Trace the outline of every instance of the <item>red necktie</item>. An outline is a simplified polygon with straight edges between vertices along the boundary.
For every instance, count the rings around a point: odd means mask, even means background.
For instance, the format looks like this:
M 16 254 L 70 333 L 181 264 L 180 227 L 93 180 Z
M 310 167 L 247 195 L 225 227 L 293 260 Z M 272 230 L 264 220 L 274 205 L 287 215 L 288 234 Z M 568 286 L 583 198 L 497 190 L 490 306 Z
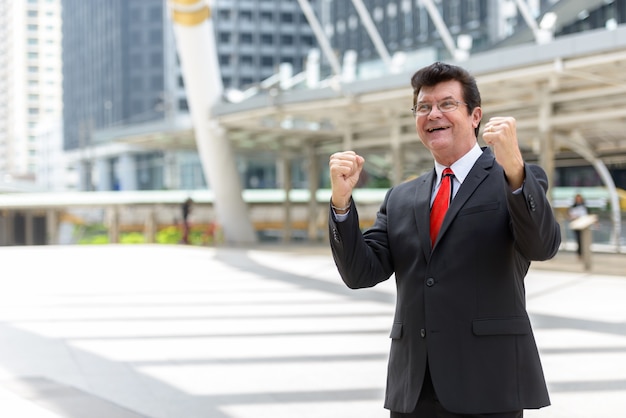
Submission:
M 450 168 L 446 168 L 443 170 L 441 183 L 431 209 L 430 224 L 430 231 L 431 243 L 433 247 L 439 231 L 442 223 L 451 200 L 451 178 L 454 174 Z

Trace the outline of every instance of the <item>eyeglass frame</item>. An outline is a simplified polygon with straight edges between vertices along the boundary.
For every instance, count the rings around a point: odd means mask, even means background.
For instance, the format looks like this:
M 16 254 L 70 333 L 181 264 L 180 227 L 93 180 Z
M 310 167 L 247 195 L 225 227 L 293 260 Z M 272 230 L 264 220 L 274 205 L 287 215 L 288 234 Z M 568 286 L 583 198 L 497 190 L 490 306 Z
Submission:
M 448 99 L 443 99 L 436 103 L 435 104 L 438 110 L 442 113 L 448 113 L 458 109 L 459 105 L 463 104 L 469 106 L 467 103 L 453 99 L 447 98 Z M 414 117 L 421 116 L 425 116 L 429 115 L 432 111 L 434 107 L 431 103 L 421 103 L 424 104 L 428 104 L 431 108 L 425 113 L 421 114 L 416 111 L 416 109 L 419 104 L 420 103 L 416 103 L 411 109 Z M 457 105 L 452 109 L 445 110 L 441 109 L 440 104 L 447 101 L 453 102 Z

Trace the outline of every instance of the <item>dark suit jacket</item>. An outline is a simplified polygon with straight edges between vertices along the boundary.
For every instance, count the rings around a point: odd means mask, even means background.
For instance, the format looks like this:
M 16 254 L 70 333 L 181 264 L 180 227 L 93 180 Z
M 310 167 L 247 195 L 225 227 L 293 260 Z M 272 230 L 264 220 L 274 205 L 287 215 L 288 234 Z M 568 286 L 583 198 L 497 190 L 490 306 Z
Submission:
M 546 406 L 550 403 L 540 361 L 525 304 L 524 278 L 532 260 L 544 260 L 555 256 L 560 244 L 560 230 L 546 197 L 547 181 L 545 173 L 540 167 L 526 164 L 523 193 L 513 194 L 506 181 L 502 167 L 496 161 L 490 150 L 486 149 L 469 173 L 452 202 L 444 220 L 435 247 L 431 248 L 429 233 L 429 210 L 434 171 L 390 189 L 381 206 L 373 227 L 361 234 L 358 215 L 354 202 L 346 221 L 338 222 L 330 211 L 330 241 L 334 260 L 345 283 L 351 288 L 371 287 L 395 274 L 397 290 L 397 302 L 392 330 L 385 407 L 398 412 L 411 413 L 416 406 L 428 361 L 434 387 L 442 405 L 451 412 L 472 414 L 505 412 Z

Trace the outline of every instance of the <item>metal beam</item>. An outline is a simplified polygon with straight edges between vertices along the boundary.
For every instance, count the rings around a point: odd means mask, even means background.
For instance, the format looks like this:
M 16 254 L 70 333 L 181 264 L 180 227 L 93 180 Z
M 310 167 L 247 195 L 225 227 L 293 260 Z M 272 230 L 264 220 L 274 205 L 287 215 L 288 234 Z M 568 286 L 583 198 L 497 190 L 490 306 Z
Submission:
M 390 55 L 369 13 L 362 0 L 352 0 L 352 2 L 359 15 L 361 20 L 381 59 L 390 70 L 392 65 Z
M 333 51 L 327 36 L 325 34 L 308 0 L 298 0 L 298 2 L 321 48 L 331 67 L 333 73 L 338 76 L 341 74 L 341 66 L 338 61 L 337 57 Z
M 531 14 L 530 10 L 528 6 L 524 0 L 515 0 L 516 5 L 522 16 L 524 20 L 531 30 L 537 43 L 540 37 L 539 32 L 540 29 L 539 26 Z
M 448 28 L 435 5 L 432 0 L 420 0 L 421 4 L 424 5 L 440 36 L 446 47 L 454 59 L 458 56 L 456 45 L 452 37 Z

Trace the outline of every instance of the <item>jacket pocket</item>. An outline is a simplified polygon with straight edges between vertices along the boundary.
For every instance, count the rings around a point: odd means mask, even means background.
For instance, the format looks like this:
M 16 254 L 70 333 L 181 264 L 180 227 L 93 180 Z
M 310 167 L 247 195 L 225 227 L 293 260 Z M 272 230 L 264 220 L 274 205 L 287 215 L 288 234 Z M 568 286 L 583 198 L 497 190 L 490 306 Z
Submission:
M 402 323 L 394 322 L 391 329 L 390 338 L 393 339 L 398 339 L 402 338 L 403 329 L 403 325 Z
M 496 201 L 493 202 L 464 208 L 460 210 L 458 216 L 470 215 L 470 214 L 483 212 L 497 210 L 500 208 L 500 202 Z
M 473 321 L 472 325 L 473 333 L 478 336 L 495 335 L 523 335 L 531 333 L 531 325 L 529 319 L 524 317 L 511 317 L 509 318 L 497 318 L 477 319 Z

